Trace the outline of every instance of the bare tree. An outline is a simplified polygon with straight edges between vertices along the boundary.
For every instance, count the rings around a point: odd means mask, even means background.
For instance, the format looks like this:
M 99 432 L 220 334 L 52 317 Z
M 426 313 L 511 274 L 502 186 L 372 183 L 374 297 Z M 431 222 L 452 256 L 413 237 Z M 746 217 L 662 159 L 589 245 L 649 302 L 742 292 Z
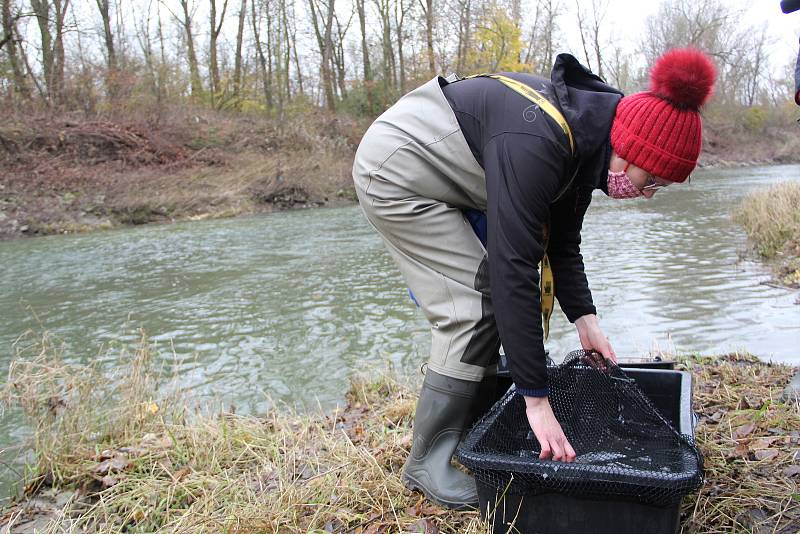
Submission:
M 251 17 L 252 29 L 255 42 L 258 63 L 261 73 L 264 97 L 268 109 L 273 108 L 272 79 L 273 75 L 271 42 L 272 32 L 272 21 L 271 14 L 268 9 L 266 10 L 267 26 L 267 51 L 265 52 L 261 37 L 261 13 L 264 6 L 264 2 L 260 0 L 253 0 L 251 3 Z M 260 6 L 257 14 L 256 4 Z
M 338 16 L 334 13 L 334 20 L 336 28 L 336 41 L 333 46 L 332 63 L 336 73 L 336 81 L 340 98 L 344 98 L 347 94 L 346 83 L 346 69 L 345 40 L 347 32 L 353 20 L 355 14 L 352 7 L 346 24 L 342 24 L 339 20 Z
M 2 18 L 2 35 L 0 38 L 0 49 L 5 48 L 7 57 L 10 65 L 13 78 L 14 92 L 26 98 L 30 96 L 30 89 L 25 78 L 25 74 L 22 68 L 22 61 L 18 49 L 18 43 L 21 39 L 17 32 L 16 21 L 19 16 L 14 10 L 14 0 L 0 0 L 0 15 Z
M 187 58 L 189 64 L 191 95 L 198 98 L 203 92 L 203 87 L 200 75 L 199 66 L 195 48 L 193 28 L 192 29 L 194 8 L 190 8 L 189 4 L 190 0 L 178 0 L 181 6 L 182 12 L 182 16 L 178 16 L 170 10 L 163 0 L 160 0 L 166 9 L 171 13 L 173 17 L 181 26 L 186 41 L 187 51 Z
M 404 30 L 406 17 L 413 7 L 412 0 L 395 0 L 394 20 L 394 24 L 396 35 L 398 53 L 399 75 L 399 89 L 401 94 L 406 93 L 406 74 L 404 48 L 405 37 Z
M 436 73 L 435 64 L 435 57 L 433 41 L 434 41 L 434 9 L 433 0 L 418 0 L 420 6 L 422 10 L 425 21 L 425 31 L 427 51 L 429 74 L 432 78 Z
M 331 112 L 335 110 L 335 100 L 333 75 L 331 65 L 332 65 L 333 45 L 331 37 L 334 17 L 334 0 L 330 0 L 327 4 L 322 0 L 309 0 L 309 4 L 310 14 L 321 56 L 321 69 L 323 89 L 325 96 L 325 105 Z
M 107 72 L 106 73 L 106 89 L 110 97 L 115 98 L 117 91 L 117 73 L 118 67 L 111 22 L 111 4 L 110 0 L 96 0 L 96 4 L 102 20 L 106 59 Z
M 391 0 L 373 0 L 378 13 L 381 33 L 381 41 L 384 94 L 390 94 L 392 89 L 397 86 L 397 78 L 393 44 L 392 40 L 391 13 L 392 9 Z
M 358 14 L 361 36 L 362 59 L 364 83 L 367 96 L 368 109 L 372 112 L 374 105 L 373 75 L 370 63 L 369 50 L 367 42 L 366 27 L 366 19 L 365 0 L 355 0 L 356 10 Z
M 297 48 L 296 27 L 294 15 L 294 0 L 292 0 L 291 11 L 288 8 L 286 0 L 281 0 L 282 16 L 284 28 L 285 48 L 285 71 L 286 77 L 287 99 L 291 97 L 291 81 L 289 77 L 290 65 L 291 61 L 294 61 L 298 85 L 298 92 L 302 97 L 304 94 L 302 69 Z
M 456 0 L 455 6 L 456 10 L 456 19 L 458 20 L 457 33 L 457 45 L 456 68 L 456 72 L 462 72 L 466 69 L 468 53 L 471 49 L 471 32 L 473 24 L 472 5 L 472 0 Z
M 247 13 L 247 0 L 241 0 L 240 10 L 238 16 L 238 28 L 236 41 L 235 60 L 233 87 L 233 93 L 237 98 L 240 94 L 242 79 L 242 51 L 244 30 L 246 13 Z
M 554 52 L 557 46 L 557 35 L 559 31 L 558 18 L 561 7 L 559 0 L 541 0 L 537 3 L 528 43 L 528 48 L 524 57 L 523 63 L 530 65 L 533 71 L 539 73 L 548 72 L 552 66 L 554 58 Z
M 661 55 L 670 48 L 690 46 L 698 48 L 724 61 L 730 53 L 736 22 L 740 16 L 740 12 L 725 5 L 719 0 L 672 0 L 661 5 L 657 13 L 647 19 L 642 49 L 648 64 L 652 64 Z
M 578 0 L 576 0 L 576 11 L 581 40 L 582 47 L 587 66 L 591 68 L 593 62 L 590 56 L 588 47 L 591 46 L 594 57 L 594 64 L 595 70 L 600 77 L 604 78 L 602 50 L 605 47 L 601 44 L 602 40 L 600 35 L 603 25 L 603 21 L 606 15 L 608 6 L 607 0 L 592 0 L 588 16 L 581 8 L 582 3 Z M 584 7 L 587 2 L 583 2 Z
M 59 103 L 63 100 L 65 58 L 64 39 L 65 22 L 70 0 L 31 0 L 31 7 L 37 20 L 40 33 L 40 38 L 42 70 L 48 97 L 51 102 Z
M 209 67 L 211 83 L 212 97 L 212 102 L 216 97 L 215 95 L 221 91 L 221 82 L 218 61 L 218 54 L 217 43 L 220 35 L 228 4 L 228 0 L 223 0 L 223 5 L 219 17 L 219 21 L 217 21 L 217 13 L 216 4 L 218 0 L 209 0 L 210 5 L 209 16 L 210 29 L 209 38 Z

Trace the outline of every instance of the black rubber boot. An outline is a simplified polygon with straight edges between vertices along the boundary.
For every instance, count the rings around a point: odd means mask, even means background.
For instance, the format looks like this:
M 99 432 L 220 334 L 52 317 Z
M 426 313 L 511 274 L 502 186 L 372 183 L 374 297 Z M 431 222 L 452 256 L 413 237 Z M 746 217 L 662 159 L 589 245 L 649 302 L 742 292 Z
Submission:
M 496 375 L 491 375 L 483 378 L 479 385 L 471 406 L 470 411 L 465 428 L 465 434 L 487 413 L 502 394 L 498 395 L 498 381 Z
M 411 451 L 403 469 L 403 483 L 411 489 L 419 490 L 429 499 L 442 506 L 452 509 L 477 508 L 478 501 L 475 481 L 472 477 L 451 465 L 451 458 L 469 422 L 470 414 L 480 383 L 446 377 L 428 369 L 422 387 L 417 405 L 413 427 L 413 442 Z

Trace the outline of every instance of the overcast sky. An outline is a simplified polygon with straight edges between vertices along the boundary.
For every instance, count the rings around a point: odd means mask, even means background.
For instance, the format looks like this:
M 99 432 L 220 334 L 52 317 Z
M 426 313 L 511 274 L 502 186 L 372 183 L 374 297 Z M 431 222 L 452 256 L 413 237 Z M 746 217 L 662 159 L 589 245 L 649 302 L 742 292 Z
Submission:
M 800 34 L 800 11 L 785 15 L 780 8 L 780 0 L 727 0 L 722 3 L 733 10 L 742 10 L 745 25 L 759 25 L 767 23 L 775 40 L 770 52 L 770 59 L 774 67 L 783 67 L 793 58 L 797 57 Z M 633 47 L 641 41 L 643 28 L 648 17 L 657 13 L 661 2 L 654 0 L 610 0 L 607 17 L 605 21 L 606 32 L 612 32 L 620 41 Z M 561 24 L 568 40 L 568 45 L 573 53 L 581 50 L 579 37 L 573 25 L 562 19 Z M 574 9 L 574 0 L 565 0 L 566 4 Z

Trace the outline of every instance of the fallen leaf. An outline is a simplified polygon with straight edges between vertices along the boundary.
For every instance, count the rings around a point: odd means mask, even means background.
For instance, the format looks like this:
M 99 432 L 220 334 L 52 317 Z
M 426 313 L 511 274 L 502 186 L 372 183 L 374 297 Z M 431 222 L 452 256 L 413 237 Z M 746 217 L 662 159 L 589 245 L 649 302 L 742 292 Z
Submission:
M 138 447 L 119 447 L 118 452 L 122 453 L 128 456 L 137 457 L 143 456 L 148 454 L 148 450 L 144 448 Z
M 154 403 L 149 403 L 147 406 L 147 411 L 152 414 L 156 414 L 159 410 L 158 404 Z
M 99 474 L 104 475 L 114 472 L 122 471 L 130 466 L 131 464 L 129 460 L 123 456 L 117 455 L 110 459 L 104 460 L 95 467 L 94 471 Z
M 101 483 L 104 488 L 109 488 L 115 485 L 119 482 L 118 478 L 110 475 L 106 475 L 101 479 Z
M 761 460 L 771 460 L 775 458 L 780 454 L 778 450 L 772 449 L 765 449 L 763 450 L 759 450 L 755 451 L 755 458 L 760 461 Z
M 750 443 L 750 447 L 753 449 L 763 449 L 767 448 L 771 445 L 777 440 L 781 439 L 781 436 L 773 436 L 769 437 L 762 437 L 755 440 Z
M 147 433 L 142 439 L 140 445 L 149 449 L 167 449 L 173 446 L 172 440 L 167 436 L 158 436 L 152 433 Z
M 750 450 L 746 443 L 738 443 L 733 452 L 733 455 L 737 457 L 748 457 Z
M 732 434 L 733 439 L 740 439 L 748 435 L 754 431 L 756 427 L 755 423 L 750 423 L 741 426 L 735 429 Z
M 411 532 L 421 533 L 428 534 L 438 534 L 439 530 L 435 523 L 431 519 L 424 518 L 417 521 L 411 528 Z
M 793 465 L 786 468 L 782 471 L 783 475 L 788 477 L 800 475 L 800 465 Z
M 191 468 L 187 466 L 184 466 L 178 470 L 172 475 L 175 480 L 178 481 L 182 480 L 187 475 L 192 472 Z

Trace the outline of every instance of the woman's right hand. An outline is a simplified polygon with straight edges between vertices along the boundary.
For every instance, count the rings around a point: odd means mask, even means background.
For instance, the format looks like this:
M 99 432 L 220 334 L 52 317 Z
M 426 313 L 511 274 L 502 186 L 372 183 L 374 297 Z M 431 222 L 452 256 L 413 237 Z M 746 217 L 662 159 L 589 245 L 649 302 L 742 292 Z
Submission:
M 567 439 L 551 408 L 547 397 L 529 397 L 525 397 L 527 419 L 532 430 L 541 446 L 540 459 L 550 459 L 558 461 L 573 462 L 576 457 L 576 453 Z

